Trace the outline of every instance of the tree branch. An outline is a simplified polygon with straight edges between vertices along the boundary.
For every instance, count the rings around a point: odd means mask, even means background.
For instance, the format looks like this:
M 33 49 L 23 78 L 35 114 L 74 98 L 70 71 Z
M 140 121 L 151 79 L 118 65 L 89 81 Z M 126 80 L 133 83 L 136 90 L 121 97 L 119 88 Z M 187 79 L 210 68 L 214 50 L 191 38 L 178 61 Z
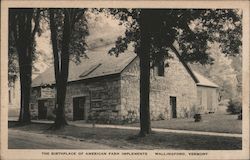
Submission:
M 34 39 L 34 37 L 39 27 L 40 15 L 40 11 L 42 10 L 38 9 L 37 8 L 36 15 L 34 22 L 35 20 L 35 25 L 33 30 L 32 33 L 31 38 Z
M 79 10 L 78 13 L 77 12 L 75 18 L 74 22 L 76 22 L 80 20 L 83 16 L 85 12 L 84 8 L 83 10 Z M 77 14 L 78 14 L 78 15 L 77 16 Z
M 16 21 L 17 21 L 15 13 L 13 16 L 13 13 L 11 13 L 12 15 L 11 14 L 12 18 L 9 19 L 12 21 L 11 29 L 13 33 L 15 43 L 17 46 L 18 38 L 17 29 L 17 25 Z

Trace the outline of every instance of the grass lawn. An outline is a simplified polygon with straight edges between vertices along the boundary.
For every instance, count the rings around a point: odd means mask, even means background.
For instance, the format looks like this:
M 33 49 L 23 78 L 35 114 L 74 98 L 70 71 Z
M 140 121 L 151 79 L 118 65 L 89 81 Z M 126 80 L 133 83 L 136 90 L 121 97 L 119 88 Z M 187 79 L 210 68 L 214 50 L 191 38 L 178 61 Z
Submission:
M 71 139 L 76 139 L 79 141 L 91 143 L 96 143 L 108 146 L 112 148 L 121 149 L 173 149 L 196 150 L 237 150 L 242 148 L 242 139 L 240 138 L 223 137 L 215 136 L 194 135 L 188 134 L 166 133 L 154 133 L 146 137 L 142 138 L 137 137 L 138 131 L 136 130 L 126 130 L 120 129 L 83 127 L 70 126 L 66 126 L 64 129 L 55 131 L 47 129 L 51 126 L 48 124 L 43 124 L 33 123 L 29 125 L 23 126 L 18 126 L 14 125 L 14 122 L 10 122 L 9 127 L 13 129 L 18 130 L 37 133 L 44 134 L 52 136 L 67 137 L 74 137 Z
M 163 120 L 157 121 L 151 121 L 151 126 L 154 128 L 158 128 L 175 129 L 182 130 L 201 131 L 213 132 L 230 133 L 242 133 L 242 122 L 241 120 L 237 120 L 237 115 L 233 115 L 227 114 L 223 113 L 225 114 L 206 114 L 202 115 L 202 122 L 194 122 L 194 118 L 178 119 Z M 139 122 L 134 124 L 128 124 L 131 126 L 139 126 Z

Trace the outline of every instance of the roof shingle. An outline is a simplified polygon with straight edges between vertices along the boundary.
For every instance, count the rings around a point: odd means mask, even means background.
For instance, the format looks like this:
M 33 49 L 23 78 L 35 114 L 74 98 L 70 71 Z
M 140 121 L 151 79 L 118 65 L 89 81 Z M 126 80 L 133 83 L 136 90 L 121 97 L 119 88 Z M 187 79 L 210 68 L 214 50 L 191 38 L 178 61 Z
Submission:
M 89 58 L 81 59 L 81 63 L 79 64 L 73 63 L 75 62 L 70 61 L 69 66 L 69 73 L 68 82 L 81 80 L 91 78 L 108 75 L 119 73 L 137 56 L 134 52 L 128 50 L 123 53 L 122 53 L 117 57 L 113 55 L 108 55 L 108 51 L 112 46 L 108 45 L 109 46 L 105 46 L 94 49 L 86 53 Z M 32 81 L 32 87 L 42 86 L 45 85 L 50 84 L 54 84 L 55 82 L 54 71 L 54 67 L 52 66 L 42 73 Z

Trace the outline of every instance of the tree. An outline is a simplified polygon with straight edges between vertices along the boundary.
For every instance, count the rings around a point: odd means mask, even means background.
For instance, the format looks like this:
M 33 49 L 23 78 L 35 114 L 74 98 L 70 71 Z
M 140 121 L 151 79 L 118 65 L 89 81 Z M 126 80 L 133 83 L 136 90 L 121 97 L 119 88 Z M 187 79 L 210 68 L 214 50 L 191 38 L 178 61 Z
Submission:
M 213 60 L 206 51 L 208 47 L 208 42 L 212 42 L 217 41 L 221 43 L 222 50 L 225 54 L 232 55 L 240 53 L 241 39 L 241 15 L 238 10 L 222 9 L 141 9 L 109 9 L 108 11 L 121 21 L 127 25 L 127 29 L 124 37 L 119 37 L 116 42 L 116 46 L 110 50 L 110 54 L 118 54 L 125 51 L 127 48 L 129 43 L 134 42 L 135 51 L 138 55 L 140 59 L 140 135 L 143 136 L 151 132 L 150 123 L 150 110 L 149 103 L 150 81 L 150 63 L 151 67 L 159 63 L 162 63 L 164 59 L 169 58 L 168 50 L 171 50 L 178 54 L 179 53 L 173 44 L 176 40 L 179 44 L 179 50 L 181 54 L 181 58 L 188 62 L 198 62 L 202 64 L 207 64 L 212 63 Z
M 85 36 L 88 34 L 87 29 L 86 20 L 84 16 L 85 9 L 49 9 L 49 13 L 51 36 L 52 45 L 54 60 L 54 68 L 56 85 L 56 101 L 55 105 L 56 111 L 56 116 L 54 126 L 55 130 L 63 127 L 67 124 L 65 116 L 65 103 L 67 83 L 69 71 L 69 65 L 70 55 L 74 53 L 74 55 L 79 55 L 84 54 L 85 50 Z
M 18 65 L 17 60 L 18 62 L 18 57 L 16 52 L 16 48 L 15 46 L 13 37 L 11 37 L 12 32 L 9 32 L 9 39 L 8 46 L 9 44 L 8 51 L 8 84 L 10 87 L 12 83 L 15 82 L 18 77 L 17 74 L 19 73 L 18 69 Z
M 230 56 L 226 56 L 222 53 L 218 43 L 214 44 L 210 44 L 211 47 L 208 49 L 208 53 L 212 56 L 214 60 L 212 65 L 203 65 L 195 63 L 191 64 L 192 69 L 196 70 L 205 75 L 214 82 L 219 85 L 219 89 L 220 99 L 218 100 L 224 100 L 237 97 L 240 96 L 240 92 L 237 91 L 237 88 L 240 83 L 238 81 L 237 76 L 241 71 L 240 69 L 239 73 L 234 69 L 237 67 L 241 67 L 240 62 L 240 56 L 234 57 Z M 234 59 L 239 61 L 237 61 L 238 63 L 237 64 L 233 64 L 233 60 L 230 58 L 236 58 Z
M 20 9 L 10 9 L 9 12 L 9 54 L 13 54 L 17 53 L 18 57 L 19 71 L 20 75 L 21 97 L 21 102 L 19 120 L 20 123 L 29 123 L 30 121 L 29 101 L 30 101 L 31 78 L 32 72 L 32 59 L 34 55 L 35 43 L 35 34 L 37 33 L 39 26 L 40 13 L 40 9 L 26 8 Z M 15 56 L 10 55 L 10 59 Z M 34 27 L 31 26 L 34 21 Z
M 140 46 L 138 53 L 140 60 L 140 110 L 140 127 L 141 129 L 139 134 L 142 136 L 145 136 L 145 134 L 149 134 L 151 132 L 150 113 L 149 101 L 150 85 L 150 38 L 149 34 L 148 34 L 150 30 L 149 26 L 150 20 L 148 19 L 147 18 L 149 14 L 148 12 L 142 12 L 140 16 L 141 17 L 139 22 L 141 31 L 140 38 L 141 39 Z

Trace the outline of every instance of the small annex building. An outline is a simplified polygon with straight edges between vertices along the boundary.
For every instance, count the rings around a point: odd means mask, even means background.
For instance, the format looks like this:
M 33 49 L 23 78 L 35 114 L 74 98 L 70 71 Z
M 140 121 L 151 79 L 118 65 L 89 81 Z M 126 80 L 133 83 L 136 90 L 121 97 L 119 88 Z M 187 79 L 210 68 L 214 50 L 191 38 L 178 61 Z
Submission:
M 65 106 L 65 113 L 68 120 L 94 120 L 98 123 L 130 123 L 139 121 L 139 59 L 134 52 L 128 50 L 117 57 L 108 55 L 107 52 L 112 46 L 109 45 L 101 47 L 95 48 L 87 52 L 88 59 L 82 59 L 80 65 L 70 61 L 69 69 L 69 73 L 66 97 Z M 169 65 L 167 68 L 158 66 L 151 70 L 150 103 L 151 120 L 157 120 L 190 117 L 196 112 L 208 113 L 215 112 L 218 106 L 218 86 L 203 76 L 191 70 L 189 66 L 182 60 L 178 54 L 171 53 L 173 58 L 166 60 Z M 55 90 L 54 85 L 55 81 L 54 74 L 54 69 L 52 66 L 32 81 L 32 88 L 30 106 L 31 114 L 34 119 L 54 119 Z

